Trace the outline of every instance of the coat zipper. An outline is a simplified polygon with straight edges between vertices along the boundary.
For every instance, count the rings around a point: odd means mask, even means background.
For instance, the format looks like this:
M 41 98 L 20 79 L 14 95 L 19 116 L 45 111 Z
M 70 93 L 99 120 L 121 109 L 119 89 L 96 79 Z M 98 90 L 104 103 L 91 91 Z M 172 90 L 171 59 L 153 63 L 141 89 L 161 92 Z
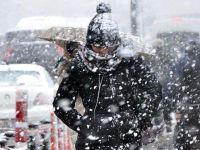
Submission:
M 102 78 L 100 78 L 100 73 L 98 79 L 99 83 L 98 92 L 96 100 L 96 102 L 94 110 L 94 119 L 95 121 L 96 112 L 97 104 L 98 106 L 100 92 L 103 79 L 104 76 L 102 74 Z

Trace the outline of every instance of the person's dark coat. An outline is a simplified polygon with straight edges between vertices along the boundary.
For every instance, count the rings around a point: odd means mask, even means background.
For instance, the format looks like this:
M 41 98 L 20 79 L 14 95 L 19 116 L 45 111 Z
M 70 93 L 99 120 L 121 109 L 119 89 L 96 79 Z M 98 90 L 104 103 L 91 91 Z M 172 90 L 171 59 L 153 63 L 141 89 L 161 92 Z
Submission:
M 182 62 L 182 67 L 179 66 L 179 85 L 177 88 L 179 89 L 174 92 L 177 92 L 176 98 L 177 108 L 178 110 L 182 115 L 180 122 L 177 124 L 175 132 L 175 147 L 179 149 L 181 146 L 184 150 L 187 149 L 193 149 L 200 148 L 196 145 L 200 145 L 200 120 L 200 92 L 199 94 L 200 88 L 200 55 L 199 51 L 200 49 L 200 45 L 197 43 L 190 43 L 190 47 L 187 51 L 187 56 L 184 65 Z
M 104 149 L 103 146 L 109 146 L 118 147 L 124 144 L 131 143 L 140 145 L 141 135 L 141 131 L 151 127 L 151 119 L 156 111 L 161 98 L 161 87 L 154 75 L 144 63 L 144 57 L 140 56 L 134 58 L 122 59 L 115 69 L 108 71 L 99 71 L 93 72 L 88 69 L 78 54 L 72 62 L 67 77 L 64 78 L 59 87 L 53 105 L 55 109 L 55 113 L 65 124 L 78 133 L 78 138 L 76 144 L 80 147 L 90 147 L 92 150 L 92 146 L 101 147 L 100 149 Z M 85 108 L 85 112 L 83 116 L 74 109 L 76 98 L 78 95 L 82 98 L 83 104 Z

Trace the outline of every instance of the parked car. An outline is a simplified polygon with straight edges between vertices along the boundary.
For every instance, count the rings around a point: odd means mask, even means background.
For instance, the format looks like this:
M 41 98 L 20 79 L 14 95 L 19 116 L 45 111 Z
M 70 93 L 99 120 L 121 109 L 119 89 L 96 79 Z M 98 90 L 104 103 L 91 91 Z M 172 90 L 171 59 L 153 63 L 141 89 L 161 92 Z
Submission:
M 0 107 L 1 111 L 0 112 L 0 129 L 2 130 L 6 128 L 14 128 L 16 112 L 15 113 L 16 103 L 16 98 L 17 100 L 16 94 L 17 90 L 22 89 L 27 90 L 27 102 L 28 106 L 27 113 L 27 120 L 29 124 L 34 123 L 38 123 L 43 120 L 50 121 L 50 113 L 52 110 L 52 103 L 54 95 L 54 84 L 52 79 L 47 71 L 41 66 L 33 64 L 12 64 L 8 65 L 0 65 Z

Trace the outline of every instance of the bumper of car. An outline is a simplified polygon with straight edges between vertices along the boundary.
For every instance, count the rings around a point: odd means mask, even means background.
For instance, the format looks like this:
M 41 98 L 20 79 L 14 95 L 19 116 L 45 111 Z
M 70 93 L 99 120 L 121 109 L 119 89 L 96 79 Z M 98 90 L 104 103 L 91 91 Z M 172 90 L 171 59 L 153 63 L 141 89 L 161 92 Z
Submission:
M 42 105 L 38 106 L 35 106 L 31 108 L 28 109 L 27 118 L 27 122 L 30 123 L 36 123 L 42 121 L 50 121 L 50 115 L 53 110 L 53 109 L 52 105 Z M 0 111 L 0 128 L 4 128 L 4 127 L 8 128 L 12 128 L 16 126 L 15 125 L 16 111 L 13 109 L 5 109 Z

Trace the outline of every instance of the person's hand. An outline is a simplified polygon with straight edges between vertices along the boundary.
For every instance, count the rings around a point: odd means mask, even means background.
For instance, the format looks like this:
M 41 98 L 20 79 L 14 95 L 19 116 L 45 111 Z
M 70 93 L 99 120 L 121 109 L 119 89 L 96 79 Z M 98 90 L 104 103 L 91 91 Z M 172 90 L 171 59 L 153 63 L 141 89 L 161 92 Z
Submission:
M 182 116 L 181 112 L 177 111 L 175 114 L 175 116 L 177 123 L 180 122 Z
M 152 143 L 155 141 L 155 135 L 152 128 L 150 127 L 147 128 L 147 129 L 143 131 L 142 136 L 142 143 L 145 145 Z

